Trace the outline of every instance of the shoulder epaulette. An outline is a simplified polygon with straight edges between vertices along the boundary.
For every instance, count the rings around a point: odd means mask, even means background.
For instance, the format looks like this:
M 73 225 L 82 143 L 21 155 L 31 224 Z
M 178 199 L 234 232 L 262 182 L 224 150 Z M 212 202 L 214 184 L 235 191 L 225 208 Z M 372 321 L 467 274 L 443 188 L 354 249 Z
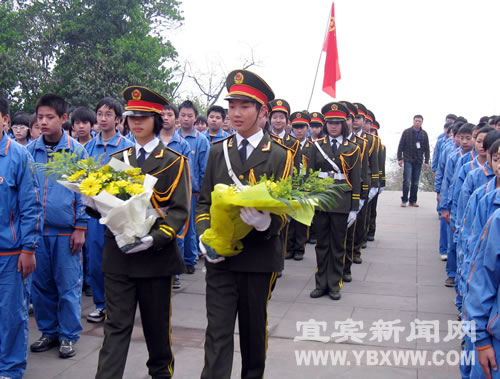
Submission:
M 224 138 L 214 142 L 212 142 L 212 145 L 215 145 L 234 136 L 236 134 L 232 134 Z
M 187 157 L 180 153 L 168 147 L 164 147 L 164 149 L 174 153 L 179 156 L 183 157 L 187 159 Z
M 127 147 L 123 149 L 117 151 L 111 154 L 110 155 L 111 158 L 113 156 L 119 154 L 125 151 L 129 151 L 134 148 L 134 146 L 131 146 Z
M 285 145 L 281 142 L 273 139 L 272 137 L 271 140 L 271 141 L 286 149 L 287 150 L 292 151 L 290 152 L 294 153 L 294 149 L 291 148 Z

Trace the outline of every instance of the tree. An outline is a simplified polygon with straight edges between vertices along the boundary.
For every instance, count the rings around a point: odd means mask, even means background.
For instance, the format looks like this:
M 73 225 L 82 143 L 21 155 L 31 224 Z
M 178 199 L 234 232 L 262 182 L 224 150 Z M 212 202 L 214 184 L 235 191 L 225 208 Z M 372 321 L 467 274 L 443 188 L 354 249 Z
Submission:
M 402 191 L 403 173 L 403 169 L 399 167 L 396 155 L 389 159 L 386 165 L 386 190 Z M 429 167 L 425 170 L 423 166 L 420 178 L 419 189 L 420 191 L 429 192 L 434 192 L 434 182 L 435 178 L 431 168 L 431 164 L 429 164 Z M 432 157 L 432 150 L 431 155 Z
M 124 0 L 120 1 L 98 0 L 46 0 L 42 1 L 19 1 L 5 13 L 21 25 L 18 48 L 25 56 L 24 61 L 26 68 L 16 67 L 18 79 L 14 91 L 10 82 L 10 93 L 17 92 L 20 104 L 31 111 L 36 100 L 42 93 L 53 92 L 62 96 L 73 105 L 95 105 L 101 97 L 110 96 L 120 99 L 122 90 L 129 85 L 143 85 L 153 88 L 167 97 L 171 97 L 177 84 L 172 80 L 174 71 L 178 69 L 176 61 L 177 53 L 171 42 L 161 36 L 165 30 L 178 26 L 182 20 L 177 0 Z M 0 26 L 10 18 L 0 18 Z

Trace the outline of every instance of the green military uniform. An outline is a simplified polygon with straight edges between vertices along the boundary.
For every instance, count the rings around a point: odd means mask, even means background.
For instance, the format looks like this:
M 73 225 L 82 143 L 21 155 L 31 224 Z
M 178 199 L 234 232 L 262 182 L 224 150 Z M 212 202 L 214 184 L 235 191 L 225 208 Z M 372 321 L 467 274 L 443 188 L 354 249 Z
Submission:
M 171 329 L 170 322 L 172 277 L 185 271 L 183 260 L 176 243 L 177 234 L 187 222 L 189 214 L 190 194 L 190 184 L 188 163 L 186 158 L 159 143 L 145 160 L 142 166 L 142 172 L 158 178 L 151 201 L 159 216 L 149 233 L 153 240 L 153 246 L 137 253 L 125 254 L 119 249 L 111 232 L 106 229 L 102 265 L 107 315 L 104 326 L 104 340 L 99 353 L 99 360 L 96 378 L 121 378 L 124 371 L 130 340 L 134 324 L 136 309 L 139 303 L 144 334 L 149 354 L 147 364 L 150 376 L 165 378 L 173 376 L 174 360 L 171 348 Z M 129 93 L 142 98 L 135 101 L 134 106 L 125 107 L 136 115 L 149 115 L 160 112 L 162 104 L 168 103 L 165 99 L 143 87 L 130 87 L 124 93 L 125 100 L 130 100 Z M 112 155 L 118 159 L 128 161 L 131 166 L 138 167 L 135 146 Z M 153 102 L 160 105 L 159 109 L 151 108 Z
M 365 187 L 367 195 L 371 187 L 378 187 L 378 153 L 377 142 L 373 135 L 362 132 L 358 135 L 362 138 L 367 140 L 368 158 L 368 175 L 369 179 L 368 184 L 369 184 L 368 188 Z M 354 244 L 353 263 L 361 263 L 361 252 L 362 246 L 366 243 L 367 235 L 367 224 L 368 204 L 365 204 L 361 209 L 357 216 L 354 239 Z M 358 115 L 367 116 L 367 108 L 362 104 L 358 103 L 354 103 L 358 111 Z
M 337 172 L 324 156 L 324 153 L 340 170 L 334 177 L 336 183 L 347 184 L 347 188 L 336 197 L 336 206 L 317 212 L 315 220 L 318 240 L 316 246 L 317 270 L 315 275 L 316 281 L 316 289 L 311 293 L 311 297 L 318 297 L 327 293 L 335 300 L 340 298 L 340 291 L 342 284 L 345 249 L 345 244 L 348 216 L 350 212 L 358 210 L 361 190 L 361 159 L 359 146 L 346 138 L 347 134 L 347 126 L 345 122 L 348 111 L 346 107 L 340 103 L 330 103 L 323 107 L 322 112 L 326 121 L 343 121 L 343 140 L 334 153 L 330 135 L 329 136 L 325 125 L 325 137 L 315 142 L 315 149 L 312 150 L 310 158 L 310 168 L 315 171 L 319 170 L 324 173 Z M 339 144 L 334 139 L 334 143 Z
M 267 305 L 276 281 L 278 271 L 283 270 L 283 246 L 280 232 L 286 223 L 286 217 L 271 215 L 271 223 L 268 229 L 261 232 L 254 229 L 242 240 L 244 247 L 241 253 L 218 263 L 206 263 L 206 305 L 208 322 L 205 341 L 205 363 L 201 377 L 213 379 L 229 378 L 231 374 L 234 345 L 233 339 L 236 316 L 238 317 L 242 363 L 241 378 L 261 378 L 264 372 L 267 343 Z M 271 139 L 268 133 L 263 133 L 261 140 L 244 162 L 240 157 L 237 143 L 238 135 L 234 135 L 213 144 L 210 151 L 205 175 L 196 209 L 196 228 L 199 236 L 210 226 L 211 193 L 217 183 L 234 184 L 224 158 L 224 143 L 227 147 L 230 164 L 234 173 L 242 183 L 254 182 L 264 175 L 273 176 L 277 179 L 289 175 L 293 164 L 291 152 Z M 226 81 L 228 92 L 226 99 L 254 100 L 263 106 L 275 96 L 266 83 L 256 75 L 246 70 L 237 70 L 230 73 Z
M 293 219 L 290 218 L 287 231 L 286 252 L 285 259 L 289 259 L 302 260 L 305 250 L 305 246 L 309 238 L 309 227 Z M 308 170 L 308 162 L 310 153 L 313 147 L 312 142 L 306 139 L 302 142 L 297 139 L 298 145 L 298 149 L 295 161 L 295 167 L 299 175 L 306 175 Z M 293 129 L 298 128 L 307 128 L 309 124 L 310 118 L 309 114 L 302 112 L 293 112 L 290 117 Z
M 376 224 L 378 197 L 379 195 L 377 194 L 370 203 L 371 206 L 367 238 L 369 241 L 373 241 L 375 236 L 376 228 Z M 385 172 L 386 150 L 385 145 L 380 144 L 379 155 L 379 178 L 380 188 L 384 188 L 386 179 L 385 176 Z M 375 136 L 376 134 L 380 141 L 377 130 L 378 131 L 380 127 L 379 123 L 375 120 L 372 127 Z

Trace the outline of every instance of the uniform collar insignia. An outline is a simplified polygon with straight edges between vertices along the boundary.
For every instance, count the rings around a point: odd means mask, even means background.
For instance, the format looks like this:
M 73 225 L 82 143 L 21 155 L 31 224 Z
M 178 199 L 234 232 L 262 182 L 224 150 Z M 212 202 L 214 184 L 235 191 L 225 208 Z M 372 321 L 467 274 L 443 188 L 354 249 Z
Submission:
M 271 143 L 269 140 L 267 143 L 263 145 L 262 150 L 263 151 L 270 151 L 271 149 Z
M 128 150 L 128 156 L 132 156 L 132 150 L 134 149 L 130 148 Z
M 155 158 L 159 159 L 163 158 L 164 154 L 164 149 L 163 149 L 155 155 Z
M 228 142 L 228 147 L 232 147 L 233 145 L 233 138 L 230 138 Z

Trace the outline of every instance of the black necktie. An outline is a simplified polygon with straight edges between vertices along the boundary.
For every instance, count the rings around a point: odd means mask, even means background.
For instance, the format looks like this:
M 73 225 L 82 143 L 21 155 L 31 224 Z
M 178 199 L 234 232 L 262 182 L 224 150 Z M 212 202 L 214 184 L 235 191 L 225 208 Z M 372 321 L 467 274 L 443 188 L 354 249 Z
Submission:
M 333 141 L 332 139 L 332 150 L 333 154 L 336 154 L 337 150 L 337 142 L 335 138 Z
M 140 154 L 139 155 L 137 159 L 138 168 L 139 167 L 143 168 L 142 167 L 146 158 L 146 153 L 145 149 L 141 147 L 139 151 Z
M 241 149 L 240 147 L 239 152 L 240 158 L 242 163 L 245 163 L 247 158 L 247 147 L 248 143 L 249 143 L 247 139 L 243 139 L 241 142 Z

